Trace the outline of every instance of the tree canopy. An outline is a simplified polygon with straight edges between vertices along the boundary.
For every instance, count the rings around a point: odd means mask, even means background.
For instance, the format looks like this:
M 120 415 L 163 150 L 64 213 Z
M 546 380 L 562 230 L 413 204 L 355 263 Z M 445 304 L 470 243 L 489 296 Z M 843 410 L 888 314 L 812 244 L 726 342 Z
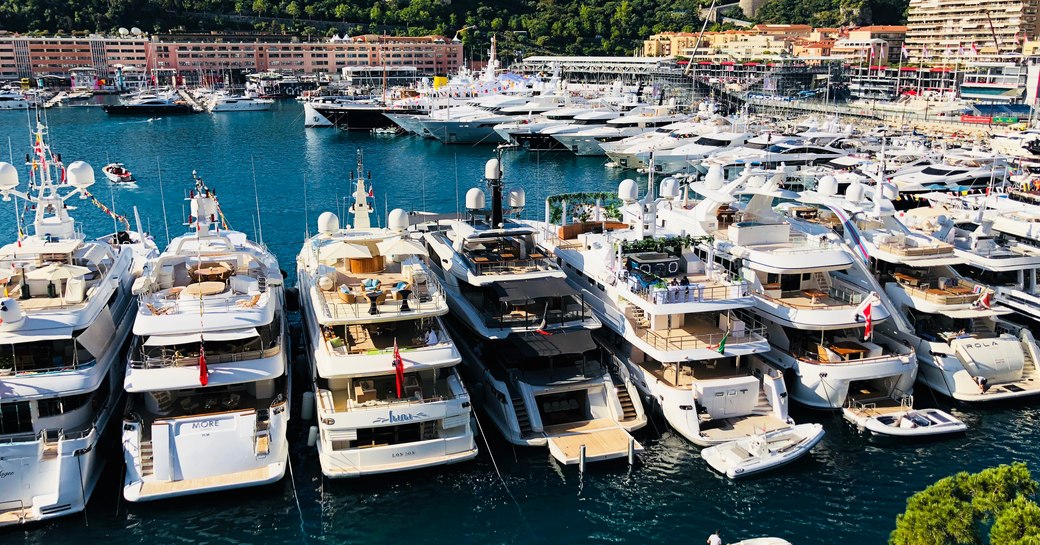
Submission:
M 1040 545 L 1040 507 L 1033 501 L 1039 487 L 1024 463 L 1014 463 L 984 470 L 974 474 L 963 472 L 944 478 L 908 499 L 906 512 L 897 516 L 896 526 L 889 538 L 889 545 L 973 545 L 987 543 L 994 545 Z

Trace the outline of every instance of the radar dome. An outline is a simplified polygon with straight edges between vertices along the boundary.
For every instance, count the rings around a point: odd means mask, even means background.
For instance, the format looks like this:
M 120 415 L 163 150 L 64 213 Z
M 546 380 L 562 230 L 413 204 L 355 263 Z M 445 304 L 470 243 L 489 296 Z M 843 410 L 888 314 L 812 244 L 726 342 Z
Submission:
M 679 197 L 679 185 L 677 180 L 672 177 L 667 177 L 662 180 L 660 184 L 660 197 L 673 199 Z
M 721 165 L 711 165 L 705 177 L 705 183 L 708 188 L 716 190 L 723 188 L 724 178 L 723 171 Z
M 89 164 L 83 161 L 75 161 L 68 166 L 66 170 L 66 176 L 69 184 L 78 189 L 84 189 L 94 184 L 95 182 L 94 170 Z
M 467 210 L 482 210 L 485 206 L 485 194 L 480 188 L 472 188 L 466 192 L 465 203 Z
M 391 211 L 388 216 L 388 226 L 391 231 L 398 232 L 404 232 L 409 225 L 409 221 L 408 214 L 402 209 L 397 208 Z
M 817 187 L 817 192 L 825 196 L 833 196 L 837 194 L 838 186 L 836 178 L 831 175 L 825 175 L 818 180 Z
M 523 208 L 526 203 L 526 194 L 523 188 L 520 188 L 509 191 L 508 196 L 508 205 L 512 208 Z
M 319 233 L 328 235 L 339 231 L 339 218 L 334 212 L 327 211 L 320 214 L 318 220 L 318 231 Z
M 8 191 L 17 187 L 19 183 L 17 169 L 12 164 L 5 162 L 0 162 L 0 191 Z
M 619 184 L 618 195 L 623 202 L 630 203 L 638 200 L 638 187 L 636 183 L 633 179 L 625 179 Z
M 865 190 L 864 185 L 855 180 L 854 182 L 850 183 L 845 194 L 846 200 L 853 203 L 859 203 L 864 197 Z
M 502 175 L 501 165 L 497 157 L 492 159 L 488 160 L 485 166 L 485 179 L 492 180 L 500 180 Z
M 881 185 L 881 196 L 889 200 L 894 201 L 897 199 L 899 192 L 898 188 L 894 184 L 885 183 Z
M 20 328 L 24 323 L 25 315 L 20 308 L 19 303 L 14 299 L 9 297 L 0 298 L 0 330 L 10 331 Z

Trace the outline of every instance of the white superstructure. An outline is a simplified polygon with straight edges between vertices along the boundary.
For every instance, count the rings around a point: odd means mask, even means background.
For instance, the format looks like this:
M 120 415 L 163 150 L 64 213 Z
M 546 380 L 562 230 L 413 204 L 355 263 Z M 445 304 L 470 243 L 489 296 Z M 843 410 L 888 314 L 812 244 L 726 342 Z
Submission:
M 121 407 L 123 367 L 119 357 L 133 320 L 131 287 L 141 258 L 155 247 L 138 233 L 123 232 L 88 241 L 68 213 L 66 202 L 75 195 L 86 199 L 95 174 L 88 164 L 76 160 L 66 168 L 47 146 L 45 126 L 38 123 L 30 178 L 32 194 L 17 192 L 18 174 L 12 165 L 0 162 L 0 194 L 5 202 L 15 197 L 30 201 L 35 211 L 31 234 L 25 237 L 19 224 L 16 241 L 0 247 L 0 362 L 0 526 L 48 519 L 82 511 L 94 490 L 106 462 L 106 450 L 114 445 L 113 429 L 105 430 Z M 64 169 L 67 186 L 56 181 Z
M 750 312 L 755 302 L 747 283 L 713 262 L 707 239 L 696 239 L 660 226 L 657 212 L 682 207 L 675 179 L 664 179 L 657 198 L 651 186 L 641 200 L 634 180 L 624 180 L 619 189 L 621 221 L 604 219 L 602 207 L 585 223 L 539 224 L 543 243 L 560 261 L 573 284 L 592 296 L 586 299 L 605 326 L 603 332 L 620 375 L 631 381 L 640 393 L 661 411 L 671 427 L 700 447 L 728 442 L 765 431 L 784 429 L 794 425 L 787 413 L 788 401 L 782 374 L 769 368 L 759 356 L 770 349 L 763 324 Z M 555 196 L 553 201 L 581 210 L 580 195 Z
M 631 381 L 612 375 L 608 370 L 609 354 L 597 346 L 589 332 L 602 325 L 585 303 L 585 295 L 569 285 L 561 268 L 536 243 L 536 228 L 513 219 L 525 206 L 524 190 L 509 191 L 507 209 L 504 204 L 499 160 L 491 159 L 486 166 L 485 177 L 492 194 L 490 208 L 485 207 L 485 192 L 473 187 L 466 195 L 466 218 L 425 218 L 424 225 L 432 269 L 443 285 L 460 332 L 457 336 L 476 401 L 508 441 L 516 445 L 547 446 L 555 459 L 567 464 L 623 457 L 642 449 L 627 432 L 647 424 L 636 398 L 629 400 L 637 406 L 623 406 L 622 397 L 629 397 Z
M 350 212 L 354 215 L 353 225 L 341 229 L 336 215 L 325 211 L 318 220 L 318 234 L 306 240 L 297 261 L 307 351 L 310 357 L 318 421 L 316 443 L 322 471 L 328 477 L 356 477 L 467 461 L 476 456 L 470 398 L 455 367 L 462 359 L 440 318 L 449 312 L 444 291 L 421 257 L 427 253 L 423 244 L 408 233 L 408 215 L 400 209 L 390 212 L 387 229 L 374 227 L 369 219 L 372 208 L 359 152 L 356 187 Z
M 854 258 L 849 247 L 825 227 L 814 229 L 808 224 L 798 225 L 776 213 L 772 205 L 776 199 L 793 199 L 799 195 L 778 188 L 783 177 L 773 172 L 758 173 L 748 170 L 736 180 L 724 185 L 720 167 L 710 169 L 705 182 L 692 183 L 689 190 L 706 197 L 691 210 L 677 209 L 661 211 L 665 226 L 675 230 L 683 229 L 688 233 L 713 236 L 714 255 L 722 267 L 744 277 L 755 300 L 755 312 L 764 325 L 773 350 L 761 356 L 775 369 L 784 373 L 792 399 L 816 409 L 838 409 L 852 398 L 901 396 L 911 393 L 917 369 L 913 350 L 876 330 L 877 325 L 891 319 L 893 308 L 880 293 L 880 287 L 862 264 Z M 737 196 L 748 198 L 745 204 L 737 205 Z
M 207 101 L 205 106 L 207 110 L 214 113 L 225 112 L 248 111 L 265 111 L 270 109 L 274 103 L 274 99 L 261 98 L 249 95 L 235 95 L 224 92 L 219 92 L 211 95 Z
M 286 431 L 289 419 L 289 334 L 284 310 L 283 279 L 276 259 L 263 244 L 249 240 L 245 234 L 228 228 L 214 192 L 195 175 L 195 186 L 189 197 L 191 231 L 172 240 L 164 252 L 149 262 L 133 289 L 139 297 L 124 386 L 129 395 L 123 426 L 123 451 L 126 464 L 123 494 L 128 501 L 145 501 L 277 482 L 286 471 L 288 450 Z

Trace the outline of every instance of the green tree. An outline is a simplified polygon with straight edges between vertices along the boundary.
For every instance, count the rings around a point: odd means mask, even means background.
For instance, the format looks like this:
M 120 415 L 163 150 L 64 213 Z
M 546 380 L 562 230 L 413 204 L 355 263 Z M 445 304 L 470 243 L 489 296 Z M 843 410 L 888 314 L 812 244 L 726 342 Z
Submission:
M 1040 527 L 1035 522 L 1040 519 L 1040 509 L 1032 500 L 1038 489 L 1038 485 L 1023 462 L 984 470 L 975 474 L 964 472 L 943 479 L 908 498 L 906 511 L 897 517 L 896 526 L 889 538 L 889 545 L 974 545 L 984 543 L 983 533 L 988 526 L 993 525 L 988 541 L 993 545 L 1040 545 L 1040 541 L 1024 541 L 1030 539 L 1040 540 Z M 1011 536 L 1019 541 L 1006 541 Z
M 293 0 L 286 6 L 285 10 L 286 14 L 294 19 L 298 18 L 301 14 L 301 10 L 299 6 L 295 0 Z

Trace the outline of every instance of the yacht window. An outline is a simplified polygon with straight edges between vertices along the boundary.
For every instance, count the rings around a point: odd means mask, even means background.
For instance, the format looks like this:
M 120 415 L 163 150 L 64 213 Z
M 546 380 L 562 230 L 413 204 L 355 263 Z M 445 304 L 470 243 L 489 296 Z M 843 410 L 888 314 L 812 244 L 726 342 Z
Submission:
M 945 176 L 963 172 L 955 169 L 946 169 L 934 167 L 925 167 L 921 172 L 926 175 L 937 176 Z
M 56 416 L 79 409 L 85 405 L 91 397 L 92 393 L 85 393 L 76 395 L 53 398 L 38 401 L 38 412 L 40 417 L 47 417 Z
M 29 401 L 20 401 L 16 402 L 0 403 L 0 435 L 31 433 L 33 428 Z
M 728 145 L 730 143 L 726 140 L 707 137 L 701 137 L 694 142 L 695 144 L 716 147 L 720 147 Z
M 93 356 L 72 338 L 0 345 L 0 369 L 10 369 L 17 373 L 35 371 L 41 371 L 72 367 L 93 360 Z

